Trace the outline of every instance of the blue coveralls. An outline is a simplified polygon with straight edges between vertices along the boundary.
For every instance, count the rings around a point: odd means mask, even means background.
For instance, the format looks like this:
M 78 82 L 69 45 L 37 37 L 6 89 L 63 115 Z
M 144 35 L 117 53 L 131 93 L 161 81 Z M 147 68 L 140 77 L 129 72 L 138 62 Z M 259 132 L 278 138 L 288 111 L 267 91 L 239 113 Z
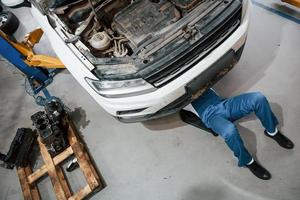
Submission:
M 270 133 L 275 132 L 278 121 L 271 109 L 266 97 L 259 92 L 247 93 L 227 99 L 223 99 L 216 94 L 211 88 L 202 95 L 199 98 L 192 102 L 192 105 L 205 125 L 223 138 L 228 146 L 233 152 L 239 161 L 238 166 L 244 166 L 252 160 L 252 157 L 249 153 L 245 147 L 237 129 L 233 122 L 253 112 L 254 112 L 259 119 L 266 130 Z

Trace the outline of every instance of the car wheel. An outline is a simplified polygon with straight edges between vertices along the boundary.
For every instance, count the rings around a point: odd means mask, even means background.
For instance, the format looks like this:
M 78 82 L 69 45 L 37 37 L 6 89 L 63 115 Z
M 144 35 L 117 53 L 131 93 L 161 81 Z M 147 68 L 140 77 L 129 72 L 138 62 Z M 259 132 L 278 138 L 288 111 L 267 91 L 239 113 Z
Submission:
M 19 21 L 17 17 L 11 12 L 7 12 L 5 11 L 0 13 L 0 29 L 5 33 L 8 35 L 12 35 L 17 29 L 19 25 Z

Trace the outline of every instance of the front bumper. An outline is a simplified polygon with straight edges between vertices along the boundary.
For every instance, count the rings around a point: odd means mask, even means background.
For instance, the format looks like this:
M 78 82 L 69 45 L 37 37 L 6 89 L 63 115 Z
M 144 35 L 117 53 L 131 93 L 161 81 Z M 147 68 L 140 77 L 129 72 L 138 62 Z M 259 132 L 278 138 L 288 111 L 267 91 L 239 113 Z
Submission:
M 177 112 L 186 106 L 201 95 L 204 91 L 213 85 L 230 71 L 236 63 L 240 60 L 244 48 L 244 44 L 238 51 L 230 50 L 225 54 L 211 66 L 185 86 L 185 90 L 186 90 L 185 94 L 180 97 L 163 108 L 156 113 L 142 116 L 136 117 L 127 118 L 117 117 L 118 120 L 125 123 L 139 122 L 144 121 L 160 118 Z

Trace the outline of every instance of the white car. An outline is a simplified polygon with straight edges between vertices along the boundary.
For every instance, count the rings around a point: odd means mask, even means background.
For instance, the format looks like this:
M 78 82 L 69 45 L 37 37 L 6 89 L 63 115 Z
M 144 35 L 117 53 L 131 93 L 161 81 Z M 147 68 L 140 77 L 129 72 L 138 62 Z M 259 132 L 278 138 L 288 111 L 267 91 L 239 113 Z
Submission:
M 161 117 L 178 111 L 200 95 L 228 72 L 240 58 L 246 39 L 249 21 L 250 0 L 244 0 L 106 0 L 80 0 L 76 1 L 66 0 L 31 0 L 33 15 L 47 35 L 55 52 L 71 73 L 82 86 L 107 112 L 124 122 L 137 122 Z

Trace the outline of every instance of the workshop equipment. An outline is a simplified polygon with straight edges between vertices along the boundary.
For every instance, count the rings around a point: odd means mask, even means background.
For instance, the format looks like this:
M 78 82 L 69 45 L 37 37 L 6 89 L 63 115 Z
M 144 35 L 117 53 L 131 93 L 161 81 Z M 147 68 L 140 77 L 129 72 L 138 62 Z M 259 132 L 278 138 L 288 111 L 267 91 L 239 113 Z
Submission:
M 67 140 L 66 133 L 67 128 L 63 122 L 62 121 L 63 118 L 66 114 L 62 104 L 57 100 L 52 100 L 45 105 L 45 113 L 44 111 L 40 111 L 31 116 L 31 120 L 33 121 L 33 124 L 36 128 L 43 144 L 45 145 L 48 150 L 48 151 L 52 157 L 63 151 L 69 145 Z
M 300 8 L 300 0 L 281 0 L 281 1 L 295 6 L 299 8 Z
M 29 159 L 35 139 L 36 139 L 36 133 L 29 128 L 19 128 L 17 131 L 15 136 L 12 142 L 9 150 L 7 154 L 5 155 L 1 153 L 0 154 L 0 160 L 4 162 L 4 167 L 8 169 L 12 169 L 16 166 L 17 167 L 25 167 L 29 166 Z
M 50 69 L 65 68 L 59 59 L 44 55 L 35 54 L 33 50 L 34 45 L 38 43 L 43 35 L 43 31 L 40 29 L 36 29 L 25 36 L 24 41 L 20 42 L 15 41 L 12 37 L 6 34 L 2 31 L 0 31 L 0 54 L 26 75 L 34 95 L 38 93 L 51 83 L 55 74 L 55 70 L 47 70 Z
M 82 199 L 86 197 L 97 190 L 97 191 L 103 188 L 104 186 L 101 181 L 95 166 L 94 165 L 91 160 L 88 153 L 85 149 L 84 145 L 81 141 L 77 131 L 73 123 L 70 119 L 68 115 L 63 116 L 63 122 L 67 128 L 67 134 L 68 142 L 70 146 L 64 150 L 64 151 L 53 157 L 50 155 L 47 148 L 39 135 L 38 142 L 40 149 L 41 154 L 44 162 L 43 166 L 33 172 L 29 166 L 25 167 L 18 167 L 17 170 L 23 194 L 25 200 L 37 200 L 41 199 L 37 185 L 38 180 L 42 177 L 46 175 L 50 177 L 54 190 L 57 199 L 61 200 L 74 199 Z M 86 180 L 87 185 L 76 192 L 72 193 L 62 169 L 60 165 L 63 161 L 74 156 L 75 156 L 82 172 Z

